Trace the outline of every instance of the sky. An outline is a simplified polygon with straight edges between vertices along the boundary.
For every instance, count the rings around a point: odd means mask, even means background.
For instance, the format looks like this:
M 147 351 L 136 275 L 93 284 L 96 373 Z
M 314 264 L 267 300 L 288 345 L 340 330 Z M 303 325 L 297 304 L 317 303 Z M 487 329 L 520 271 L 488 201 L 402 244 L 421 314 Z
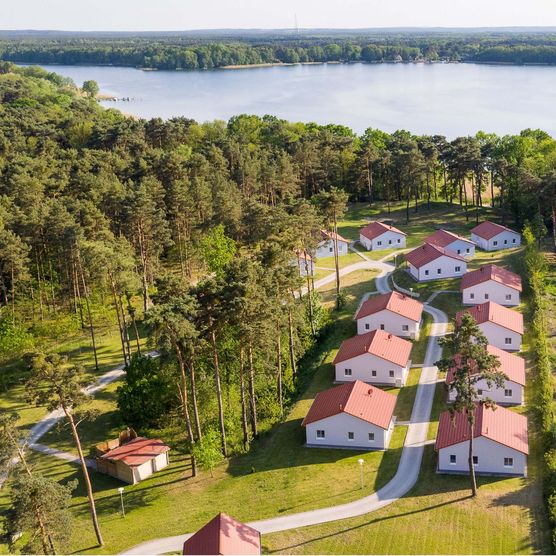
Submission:
M 535 26 L 556 26 L 556 0 L 0 0 L 0 29 L 47 29 L 85 31 L 99 30 L 114 31 L 165 31 L 197 29 L 236 28 L 293 28 L 296 15 L 299 28 L 344 28 L 416 26 L 420 27 Z

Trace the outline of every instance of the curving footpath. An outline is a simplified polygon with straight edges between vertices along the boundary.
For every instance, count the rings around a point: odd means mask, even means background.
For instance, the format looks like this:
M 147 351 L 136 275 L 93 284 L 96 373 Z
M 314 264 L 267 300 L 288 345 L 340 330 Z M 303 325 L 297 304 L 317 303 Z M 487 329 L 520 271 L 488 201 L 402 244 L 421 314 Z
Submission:
M 358 500 L 345 504 L 262 520 L 254 521 L 247 524 L 264 534 L 360 516 L 377 510 L 394 502 L 406 494 L 417 483 L 427 437 L 438 371 L 434 363 L 441 357 L 441 349 L 438 343 L 438 338 L 446 334 L 448 322 L 447 314 L 438 309 L 425 304 L 424 310 L 432 316 L 433 320 L 428 345 L 402 453 L 397 471 L 394 477 L 380 490 Z M 122 553 L 133 555 L 160 554 L 181 551 L 183 543 L 191 534 L 156 539 L 142 543 Z M 341 270 L 341 275 L 365 268 L 379 269 L 380 273 L 376 280 L 376 289 L 381 293 L 389 292 L 388 276 L 394 270 L 393 266 L 382 261 L 372 261 L 360 253 L 365 262 L 350 265 Z M 315 288 L 336 280 L 332 275 L 315 282 Z

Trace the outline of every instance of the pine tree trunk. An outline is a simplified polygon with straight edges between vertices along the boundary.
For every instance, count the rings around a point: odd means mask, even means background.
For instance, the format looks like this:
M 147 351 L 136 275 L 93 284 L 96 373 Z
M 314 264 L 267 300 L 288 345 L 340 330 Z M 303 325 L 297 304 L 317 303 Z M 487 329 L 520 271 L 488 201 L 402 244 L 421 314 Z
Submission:
M 126 297 L 128 312 L 132 321 L 132 325 L 133 325 L 138 354 L 141 355 L 140 338 L 136 320 L 135 315 L 135 310 L 131 303 L 131 295 L 127 290 L 125 294 Z
M 280 416 L 283 417 L 283 390 L 282 367 L 281 339 L 281 331 L 278 329 L 277 340 L 277 392 L 280 410 Z
M 491 170 L 490 175 L 490 179 L 491 199 L 491 207 L 494 208 L 494 172 L 495 171 Z
M 180 396 L 182 403 L 183 414 L 186 426 L 187 433 L 189 437 L 191 446 L 191 455 L 192 477 L 197 476 L 197 464 L 194 452 L 195 439 L 190 416 L 188 404 L 188 397 L 187 380 L 185 366 L 185 362 L 181 348 L 178 342 L 173 337 L 172 341 L 177 358 L 180 372 L 181 381 Z
M 311 282 L 310 278 L 309 267 L 307 257 L 308 255 L 306 251 L 303 252 L 305 256 L 304 261 L 307 283 L 307 295 L 309 310 L 309 318 L 312 336 L 315 337 L 316 333 L 314 324 L 313 305 L 313 297 L 311 291 Z
M 242 421 L 243 441 L 244 448 L 247 450 L 249 443 L 250 438 L 249 437 L 247 417 L 246 401 L 245 390 L 244 367 L 244 351 L 243 346 L 240 342 L 239 355 L 239 368 L 240 388 L 241 410 Z
M 471 420 L 469 423 L 469 448 L 468 461 L 470 477 L 472 495 L 473 497 L 477 496 L 477 486 L 476 482 L 475 471 L 473 463 L 473 448 L 474 424 Z
M 337 228 L 337 223 L 336 212 L 334 211 L 333 221 L 334 235 L 333 244 L 334 242 L 334 257 L 335 261 L 336 283 L 336 309 L 339 309 L 340 303 L 340 282 L 339 259 L 338 247 Z
M 249 342 L 248 350 L 249 368 L 249 397 L 250 405 L 251 425 L 253 437 L 256 438 L 258 437 L 258 426 L 257 411 L 254 380 L 255 380 L 254 372 L 253 353 L 252 345 Z
M 149 309 L 150 301 L 148 291 L 148 258 L 145 245 L 144 244 L 144 239 L 143 232 L 141 224 L 138 224 L 138 239 L 140 252 L 140 256 L 142 265 L 142 279 L 143 299 L 143 303 L 144 313 Z
M 115 285 L 112 273 L 110 271 L 108 274 L 109 276 L 114 305 L 117 317 L 119 331 L 123 356 L 124 364 L 127 366 L 129 362 L 124 339 L 122 324 L 119 305 L 118 303 Z
M 93 495 L 92 487 L 89 474 L 86 463 L 77 429 L 72 415 L 67 407 L 61 406 L 67 418 L 70 425 L 75 443 L 78 453 L 85 482 L 91 517 L 95 533 L 99 546 L 103 546 L 104 544 L 97 517 L 95 501 Z
M 369 206 L 372 207 L 372 202 L 373 180 L 373 176 L 372 165 L 367 159 L 367 180 L 368 192 Z
M 128 325 L 123 303 L 122 294 L 119 294 L 118 297 L 120 311 L 122 318 L 122 330 L 125 344 L 129 361 L 131 361 L 131 348 L 129 334 L 128 329 Z
M 225 458 L 228 454 L 224 419 L 222 395 L 220 373 L 218 352 L 216 340 L 216 335 L 214 329 L 211 332 L 211 342 L 213 354 L 213 359 L 215 379 L 216 390 L 218 406 L 218 410 L 219 424 L 221 436 L 222 451 Z
M 292 316 L 291 307 L 288 307 L 288 327 L 289 345 L 290 363 L 292 371 L 292 377 L 295 383 L 295 381 L 297 374 L 296 366 L 295 353 L 294 339 L 293 334 L 293 321 Z
M 200 421 L 197 396 L 196 376 L 194 359 L 194 355 L 192 351 L 190 351 L 189 358 L 189 371 L 191 379 L 192 401 L 197 438 L 198 440 L 202 440 L 202 431 Z
M 89 323 L 89 328 L 91 336 L 96 371 L 98 372 L 99 368 L 95 335 L 91 311 L 89 298 L 89 294 L 80 258 L 79 251 L 78 249 L 77 251 L 78 270 L 81 276 L 81 278 L 86 305 Z

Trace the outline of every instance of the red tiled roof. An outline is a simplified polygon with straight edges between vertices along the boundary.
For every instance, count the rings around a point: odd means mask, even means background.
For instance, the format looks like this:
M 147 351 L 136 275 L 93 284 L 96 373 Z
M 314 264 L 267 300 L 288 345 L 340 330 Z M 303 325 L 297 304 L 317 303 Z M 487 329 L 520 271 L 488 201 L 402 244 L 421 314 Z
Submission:
M 426 244 L 427 243 L 440 247 L 446 247 L 455 241 L 459 240 L 474 245 L 474 243 L 465 237 L 459 236 L 449 231 L 442 229 L 435 232 L 429 236 L 424 240 Z
M 513 411 L 498 406 L 494 409 L 490 409 L 481 404 L 477 404 L 473 438 L 484 437 L 528 455 L 528 437 L 527 418 Z M 469 426 L 466 413 L 455 413 L 453 420 L 449 411 L 444 411 L 440 416 L 438 431 L 435 446 L 435 451 L 469 440 L 468 430 Z
M 423 307 L 422 303 L 410 297 L 395 291 L 386 294 L 370 296 L 361 306 L 356 315 L 356 319 L 358 319 L 374 314 L 385 309 L 419 323 L 421 318 Z
M 309 261 L 313 260 L 312 259 L 311 255 L 308 253 L 304 251 L 300 250 L 295 250 L 296 257 L 300 259 L 305 259 Z
M 509 231 L 518 234 L 518 233 L 511 229 L 495 223 L 488 221 L 486 221 L 474 227 L 470 232 L 484 239 L 488 240 L 494 237 L 500 233 L 504 231 Z
M 461 282 L 460 291 L 462 291 L 467 288 L 492 280 L 499 283 L 521 292 L 522 290 L 521 276 L 494 264 L 490 264 L 481 267 L 464 275 Z
M 504 373 L 510 381 L 520 385 L 525 386 L 525 362 L 523 358 L 500 349 L 491 345 L 487 345 L 487 352 L 491 355 L 495 356 L 500 360 L 500 365 L 497 370 Z M 446 383 L 449 384 L 453 381 L 454 375 L 454 369 L 450 367 L 446 377 Z
M 238 521 L 224 513 L 220 513 L 184 542 L 183 549 L 183 555 L 256 555 L 261 554 L 260 532 L 251 527 Z
M 360 230 L 360 234 L 369 239 L 372 240 L 380 236 L 389 231 L 395 232 L 405 236 L 406 234 L 400 230 L 392 226 L 385 224 L 381 222 L 376 221 L 370 223 Z
M 127 465 L 132 467 L 139 466 L 160 454 L 169 451 L 170 447 L 158 439 L 151 439 L 138 437 L 104 454 L 99 457 L 112 461 L 122 461 Z
M 415 267 L 419 268 L 433 261 L 442 256 L 446 256 L 461 261 L 466 262 L 466 259 L 451 250 L 436 246 L 429 243 L 425 243 L 404 256 L 406 260 Z
M 331 232 L 324 230 L 320 230 L 321 237 L 323 241 L 325 241 L 331 239 L 333 240 L 336 236 L 338 240 L 340 242 L 349 243 L 349 241 L 344 238 L 340 235 L 333 232 Z
M 469 313 L 479 325 L 488 321 L 520 334 L 524 334 L 523 315 L 516 311 L 500 305 L 494 302 L 490 301 L 485 303 L 474 306 L 458 312 L 456 315 L 456 323 L 460 324 L 463 313 Z
M 333 362 L 335 364 L 342 362 L 363 354 L 368 353 L 403 367 L 407 364 L 412 347 L 412 343 L 387 332 L 382 330 L 375 330 L 368 333 L 357 335 L 342 342 L 339 350 Z
M 318 393 L 308 413 L 303 421 L 302 426 L 342 413 L 346 413 L 352 416 L 373 424 L 386 430 L 390 425 L 396 401 L 396 396 L 361 381 L 356 381 L 340 385 Z

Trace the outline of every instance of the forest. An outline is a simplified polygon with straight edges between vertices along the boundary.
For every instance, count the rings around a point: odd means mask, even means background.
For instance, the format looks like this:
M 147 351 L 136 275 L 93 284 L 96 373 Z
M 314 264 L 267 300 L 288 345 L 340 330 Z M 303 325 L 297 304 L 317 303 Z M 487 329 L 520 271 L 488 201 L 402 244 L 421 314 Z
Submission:
M 490 32 L 461 33 L 405 32 L 391 33 L 369 32 L 332 34 L 304 31 L 299 34 L 290 33 L 211 35 L 195 33 L 148 35 L 73 35 L 32 34 L 14 37 L 5 33 L 0 36 L 0 59 L 20 63 L 109 65 L 168 70 L 209 69 L 239 65 L 316 62 L 435 62 L 439 61 L 523 64 L 556 64 L 556 41 L 553 33 L 533 32 Z
M 524 130 L 520 135 L 499 137 L 485 132 L 449 141 L 444 136 L 416 136 L 404 129 L 391 134 L 370 128 L 360 137 L 344 126 L 283 121 L 272 116 L 239 115 L 228 120 L 200 124 L 188 118 L 138 120 L 101 107 L 68 80 L 36 67 L 20 68 L 8 62 L 0 62 L 0 393 L 7 393 L 36 370 L 65 365 L 48 353 L 51 339 L 85 329 L 92 347 L 90 367 L 98 369 L 97 330 L 108 321 L 117 327 L 119 348 L 129 373 L 117 393 L 121 423 L 146 433 L 175 424 L 182 447 L 192 454 L 193 469 L 207 461 L 247 450 L 251 442 L 280 419 L 306 383 L 303 362 L 326 333 L 333 315 L 320 302 L 311 280 L 299 277 L 295 254 L 314 251 L 322 228 L 334 229 L 348 202 L 404 203 L 406 221 L 436 199 L 460 205 L 469 221 L 477 217 L 487 191 L 506 222 L 520 228 L 528 220 L 539 236 L 554 233 L 556 217 L 556 141 L 541 130 Z M 146 335 L 162 357 L 147 360 L 139 338 Z M 342 307 L 343 294 L 337 277 L 336 307 Z M 303 286 L 310 295 L 298 295 Z

